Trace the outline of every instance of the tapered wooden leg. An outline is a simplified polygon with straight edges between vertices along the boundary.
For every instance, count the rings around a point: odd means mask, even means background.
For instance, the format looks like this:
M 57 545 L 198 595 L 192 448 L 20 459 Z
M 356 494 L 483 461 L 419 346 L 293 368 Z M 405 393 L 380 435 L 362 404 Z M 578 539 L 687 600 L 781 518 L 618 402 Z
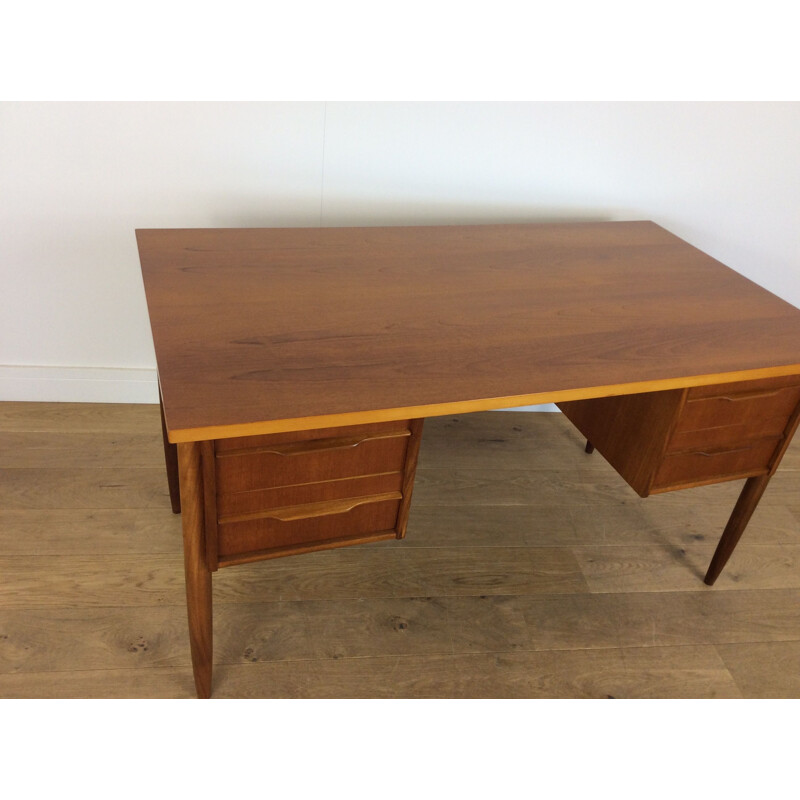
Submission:
M 709 585 L 713 585 L 734 550 L 769 482 L 770 475 L 765 475 L 750 478 L 746 481 L 720 540 L 703 582 Z
M 585 453 L 590 454 L 594 453 L 594 446 L 591 442 L 587 440 L 585 448 Z
M 163 408 L 163 404 L 159 394 L 163 443 L 171 504 L 173 513 L 177 514 L 181 513 L 181 506 L 179 484 L 179 473 L 178 466 L 177 445 L 169 442 L 167 432 Z
M 192 662 L 197 695 L 201 698 L 210 698 L 212 678 L 212 595 L 211 574 L 206 561 L 204 522 L 203 484 L 199 443 L 182 443 L 177 446 L 182 508 L 182 519 L 188 618 Z

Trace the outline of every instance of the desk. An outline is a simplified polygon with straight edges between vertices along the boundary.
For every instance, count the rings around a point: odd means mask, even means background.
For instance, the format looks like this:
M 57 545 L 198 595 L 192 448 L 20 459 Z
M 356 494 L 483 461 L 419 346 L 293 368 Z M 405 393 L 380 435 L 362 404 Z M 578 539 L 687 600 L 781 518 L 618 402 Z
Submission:
M 650 221 L 554 224 L 359 228 L 138 230 L 137 238 L 158 366 L 166 460 L 173 510 L 182 514 L 190 640 L 197 695 L 210 697 L 212 672 L 212 574 L 218 567 L 405 535 L 424 417 L 554 401 L 639 495 L 743 478 L 747 479 L 705 579 L 712 584 L 731 554 L 797 426 L 800 413 L 800 311 Z

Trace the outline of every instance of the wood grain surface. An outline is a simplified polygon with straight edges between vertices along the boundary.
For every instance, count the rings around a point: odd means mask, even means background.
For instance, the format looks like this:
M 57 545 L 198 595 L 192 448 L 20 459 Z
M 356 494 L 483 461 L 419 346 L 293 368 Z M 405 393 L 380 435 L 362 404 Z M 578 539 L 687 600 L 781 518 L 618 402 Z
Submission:
M 800 373 L 800 311 L 650 221 L 590 223 L 384 228 L 138 230 L 137 237 L 170 439 L 183 441 L 441 415 L 492 408 L 705 384 L 722 381 Z
M 702 573 L 741 486 L 733 483 L 640 499 L 598 454 L 584 455 L 582 438 L 560 414 L 489 413 L 427 420 L 419 458 L 419 482 L 404 539 L 220 570 L 214 577 L 214 697 L 798 697 L 800 642 L 800 445 L 793 443 L 725 571 L 712 589 L 702 584 Z M 0 512 L 0 697 L 195 697 L 187 629 L 180 518 L 171 513 L 162 458 L 157 406 L 73 406 L 74 412 L 53 404 L 0 404 L 0 433 L 15 432 L 0 480 L 5 506 Z M 102 429 L 87 440 L 93 413 Z M 44 444 L 53 432 L 60 438 L 54 450 Z

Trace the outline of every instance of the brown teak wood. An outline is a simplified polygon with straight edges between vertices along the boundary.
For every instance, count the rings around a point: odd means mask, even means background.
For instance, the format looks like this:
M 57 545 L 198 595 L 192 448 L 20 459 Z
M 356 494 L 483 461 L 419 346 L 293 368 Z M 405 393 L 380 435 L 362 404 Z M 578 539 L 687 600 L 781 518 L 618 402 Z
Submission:
M 560 404 L 561 409 L 583 434 L 598 444 L 601 453 L 643 498 L 652 493 L 741 478 L 747 480 L 723 533 L 705 578 L 707 584 L 712 585 L 729 559 L 795 432 L 800 416 L 800 385 L 796 377 L 743 382 L 680 392 L 657 392 L 618 398 L 605 398 Z
M 704 581 L 707 585 L 713 585 L 733 552 L 769 482 L 769 474 L 748 478 L 727 524 L 708 568 Z
M 399 509 L 400 492 L 369 497 L 344 499 L 275 510 L 253 519 L 219 525 L 219 552 L 222 559 L 275 550 L 345 540 L 352 544 L 364 539 L 369 540 L 377 533 L 394 529 Z
M 196 443 L 182 443 L 177 446 L 179 463 L 186 590 L 192 664 L 198 697 L 205 698 L 210 697 L 212 673 L 212 592 L 211 575 L 206 558 L 204 520 L 203 482 L 200 445 Z
M 200 451 L 203 487 L 204 525 L 204 535 L 207 566 L 213 573 L 218 567 L 218 521 L 217 498 L 217 483 L 215 449 L 213 440 L 200 443 Z
M 410 420 L 411 436 L 407 447 L 405 466 L 403 475 L 402 496 L 396 524 L 396 535 L 399 540 L 405 537 L 407 526 L 419 452 L 421 444 L 424 420 L 420 419 Z
M 559 408 L 601 453 L 639 495 L 645 497 L 654 493 L 755 476 L 769 472 L 794 433 L 794 421 L 800 399 L 800 376 L 773 378 L 722 385 L 714 392 L 713 387 L 703 387 L 702 392 L 675 390 L 558 403 Z
M 721 564 L 730 554 L 795 428 L 782 425 L 796 397 L 800 366 L 800 312 L 652 222 L 394 228 L 139 230 L 137 236 L 159 371 L 167 465 L 178 442 L 178 482 L 170 472 L 171 497 L 180 483 L 192 655 L 198 694 L 208 697 L 211 683 L 211 571 L 220 566 L 405 535 L 423 417 L 555 401 L 606 458 L 641 495 L 740 477 L 750 477 L 721 543 Z M 409 425 L 402 441 L 391 429 Z
M 219 495 L 217 505 L 218 521 L 222 523 L 241 521 L 261 517 L 271 509 L 303 505 L 327 501 L 369 496 L 401 491 L 404 477 L 401 471 L 357 476 L 319 482 L 313 482 L 281 487 Z
M 645 497 L 650 493 L 656 465 L 661 462 L 685 394 L 685 390 L 670 390 L 624 396 L 573 401 L 558 404 L 559 408 L 591 443 L 585 452 L 599 451 L 641 497 Z
M 212 677 L 212 613 L 211 574 L 220 567 L 392 538 L 402 538 L 407 520 L 423 420 L 412 420 L 405 429 L 393 425 L 391 431 L 376 431 L 370 426 L 344 432 L 340 429 L 317 430 L 314 437 L 291 441 L 281 434 L 279 443 L 267 441 L 268 437 L 254 437 L 256 446 L 228 448 L 218 454 L 216 440 L 177 444 L 183 500 L 184 549 L 191 650 L 198 696 L 209 697 Z M 233 464 L 238 479 L 222 483 L 218 477 Z M 371 474 L 376 466 L 400 468 L 394 472 Z M 304 478 L 311 479 L 304 483 L 290 483 Z M 376 445 L 382 455 L 376 462 Z M 230 513 L 233 507 L 239 507 L 240 513 Z
M 403 469 L 408 435 L 363 440 L 359 446 L 335 447 L 324 449 L 288 451 L 288 454 L 261 449 L 217 459 L 216 468 L 219 493 L 247 492 L 311 482 L 335 480 L 355 476 L 397 471 Z M 337 437 L 330 440 L 336 442 L 341 440 Z
M 800 403 L 794 410 L 786 428 L 782 441 L 774 455 L 767 474 L 749 478 L 746 482 L 723 533 L 704 579 L 705 584 L 713 585 L 732 554 L 762 496 L 768 485 L 770 479 L 777 469 L 800 423 Z
M 138 230 L 137 237 L 170 438 L 172 442 L 339 426 L 683 387 L 800 372 L 800 312 L 652 222 L 634 222 L 366 228 Z

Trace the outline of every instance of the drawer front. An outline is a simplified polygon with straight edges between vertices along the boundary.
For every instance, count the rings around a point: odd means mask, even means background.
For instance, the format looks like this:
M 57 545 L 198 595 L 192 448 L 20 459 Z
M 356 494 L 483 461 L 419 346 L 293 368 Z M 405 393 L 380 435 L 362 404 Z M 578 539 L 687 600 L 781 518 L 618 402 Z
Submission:
M 733 447 L 668 454 L 664 459 L 656 475 L 652 489 L 658 491 L 690 484 L 709 483 L 724 480 L 747 477 L 763 473 L 767 471 L 781 439 L 755 440 Z
M 779 389 L 791 387 L 800 387 L 800 374 L 780 377 L 741 381 L 694 387 L 688 389 L 688 396 L 690 400 L 708 397 L 716 397 L 733 393 L 762 392 L 766 393 Z
M 384 433 L 346 435 L 329 438 L 266 444 L 246 450 L 217 451 L 216 464 L 217 493 L 222 495 L 359 476 L 403 471 L 409 430 Z
M 705 451 L 731 449 L 765 438 L 780 438 L 788 422 L 784 416 L 773 420 L 764 420 L 763 424 L 755 426 L 745 424 L 721 426 L 695 430 L 676 430 L 671 438 L 666 453 L 676 453 L 694 450 L 701 450 Z
M 220 522 L 218 529 L 218 547 L 220 559 L 274 549 L 306 546 L 346 539 L 355 539 L 394 530 L 401 500 L 398 492 L 393 494 L 323 503 L 275 510 L 275 515 L 235 522 Z
M 402 491 L 403 472 L 392 472 L 383 474 L 346 478 L 338 480 L 307 483 L 250 491 L 222 494 L 217 495 L 217 512 L 221 522 L 233 521 L 229 518 L 251 514 L 287 506 L 314 503 L 351 497 L 362 497 Z
M 396 433 L 401 434 L 409 430 L 409 420 L 363 424 L 334 428 L 314 429 L 310 430 L 223 439 L 216 440 L 216 450 L 218 454 L 240 451 L 252 451 L 272 445 L 355 436 L 364 437 L 380 434 Z
M 786 426 L 790 415 L 800 402 L 800 385 L 785 385 L 782 378 L 780 382 L 771 381 L 747 382 L 714 387 L 714 395 L 710 394 L 712 387 L 701 387 L 689 391 L 685 405 L 681 413 L 676 430 L 677 434 L 730 426 L 740 426 L 747 429 L 749 439 L 780 435 Z M 736 432 L 732 432 L 731 436 L 741 436 Z

